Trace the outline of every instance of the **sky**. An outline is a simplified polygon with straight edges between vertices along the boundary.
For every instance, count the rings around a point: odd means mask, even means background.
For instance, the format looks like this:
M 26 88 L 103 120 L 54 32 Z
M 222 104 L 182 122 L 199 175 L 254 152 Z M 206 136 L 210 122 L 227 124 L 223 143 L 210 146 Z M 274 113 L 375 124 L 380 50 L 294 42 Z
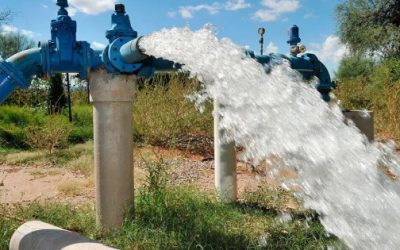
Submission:
M 213 24 L 217 29 L 217 37 L 222 38 L 228 38 L 237 44 L 250 48 L 258 54 L 260 50 L 258 28 L 262 27 L 266 28 L 265 41 L 265 50 L 269 53 L 279 53 L 288 54 L 290 46 L 286 43 L 289 29 L 294 23 L 300 27 L 300 36 L 309 53 L 315 53 L 320 60 L 327 66 L 332 75 L 335 71 L 341 59 L 347 52 L 347 47 L 341 44 L 337 34 L 337 25 L 334 13 L 336 6 L 341 0 L 69 0 L 69 13 L 78 23 L 77 39 L 81 41 L 88 41 L 94 49 L 102 49 L 106 44 L 105 31 L 111 27 L 111 15 L 114 9 L 114 4 L 119 3 L 125 4 L 127 13 L 130 17 L 133 28 L 141 35 L 157 31 L 163 28 L 186 27 L 196 30 L 207 24 Z M 50 20 L 56 17 L 58 8 L 55 4 L 56 0 L 0 0 L 0 10 L 10 9 L 14 14 L 12 20 L 0 27 L 1 33 L 19 32 L 28 36 L 35 41 L 50 40 Z

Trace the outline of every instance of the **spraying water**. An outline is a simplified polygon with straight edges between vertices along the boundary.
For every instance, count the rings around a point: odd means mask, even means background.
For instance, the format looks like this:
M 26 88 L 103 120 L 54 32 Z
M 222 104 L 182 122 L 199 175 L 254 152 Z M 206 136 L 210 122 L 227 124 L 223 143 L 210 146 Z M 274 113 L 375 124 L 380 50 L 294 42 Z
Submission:
M 218 40 L 211 29 L 206 27 L 194 33 L 187 28 L 166 29 L 143 38 L 140 45 L 145 53 L 184 64 L 184 68 L 204 84 L 203 90 L 192 97 L 198 105 L 209 99 L 217 99 L 221 105 L 217 115 L 222 117 L 220 126 L 227 131 L 223 140 L 234 141 L 245 148 L 244 157 L 256 161 L 277 158 L 284 159 L 285 165 L 296 169 L 299 177 L 284 184 L 290 187 L 297 185 L 298 195 L 304 202 L 305 207 L 317 211 L 326 230 L 342 239 L 347 246 L 356 249 L 393 249 L 400 246 L 400 186 L 388 178 L 377 166 L 384 165 L 397 174 L 400 161 L 394 154 L 394 144 L 370 144 L 365 136 L 361 135 L 354 125 L 345 126 L 343 114 L 336 104 L 330 107 L 320 98 L 320 94 L 312 87 L 300 81 L 300 76 L 285 63 L 275 66 L 270 74 L 266 74 L 264 68 L 254 60 L 245 57 L 244 49 L 236 45 L 227 39 Z

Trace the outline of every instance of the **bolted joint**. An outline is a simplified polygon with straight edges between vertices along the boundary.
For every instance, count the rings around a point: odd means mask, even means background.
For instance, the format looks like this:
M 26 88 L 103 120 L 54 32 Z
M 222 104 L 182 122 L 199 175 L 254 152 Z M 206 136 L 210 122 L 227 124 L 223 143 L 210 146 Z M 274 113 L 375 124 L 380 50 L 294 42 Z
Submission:
M 126 74 L 133 73 L 139 70 L 143 66 L 140 62 L 142 59 L 140 51 L 134 50 L 127 56 L 131 56 L 128 58 L 138 58 L 134 61 L 128 61 L 124 52 L 126 51 L 121 48 L 125 48 L 126 45 L 130 45 L 132 43 L 136 44 L 137 39 L 133 40 L 129 37 L 121 37 L 116 39 L 109 45 L 107 47 L 103 52 L 103 60 L 107 70 L 111 73 L 124 73 Z M 136 45 L 133 46 L 136 47 Z

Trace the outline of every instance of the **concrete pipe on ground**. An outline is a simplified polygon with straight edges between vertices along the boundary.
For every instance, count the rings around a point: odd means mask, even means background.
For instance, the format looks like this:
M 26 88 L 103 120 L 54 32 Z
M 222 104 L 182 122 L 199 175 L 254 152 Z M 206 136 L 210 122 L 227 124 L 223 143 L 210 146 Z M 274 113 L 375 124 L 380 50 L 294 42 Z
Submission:
M 100 243 L 85 237 L 77 233 L 68 231 L 40 221 L 30 221 L 19 227 L 14 233 L 11 239 L 9 247 L 10 250 L 53 250 L 57 249 L 70 250 L 111 250 L 116 248 L 108 247 Z

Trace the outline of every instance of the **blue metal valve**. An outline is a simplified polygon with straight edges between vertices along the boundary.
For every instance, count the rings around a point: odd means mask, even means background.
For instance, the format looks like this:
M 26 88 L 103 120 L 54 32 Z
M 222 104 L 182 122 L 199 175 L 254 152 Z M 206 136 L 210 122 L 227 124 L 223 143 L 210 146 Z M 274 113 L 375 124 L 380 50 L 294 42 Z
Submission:
M 263 65 L 267 73 L 269 73 L 271 69 L 270 63 L 273 61 L 285 60 L 289 61 L 291 68 L 297 71 L 302 75 L 303 79 L 307 81 L 312 79 L 313 77 L 317 77 L 319 80 L 316 89 L 320 92 L 321 96 L 324 101 L 329 102 L 330 98 L 329 93 L 334 89 L 334 85 L 331 80 L 330 75 L 324 64 L 320 62 L 316 55 L 308 53 L 298 56 L 300 50 L 296 50 L 292 51 L 292 48 L 289 56 L 281 54 L 259 55 L 256 56 L 253 51 L 247 51 L 247 56 L 253 58 Z M 298 26 L 294 25 L 289 29 L 289 38 L 287 42 L 293 47 L 298 48 L 297 44 L 301 41 L 299 34 L 299 30 Z
M 143 59 L 143 55 L 140 53 L 138 60 L 134 61 L 127 62 L 124 58 L 122 54 L 121 49 L 124 45 L 137 38 L 137 32 L 132 28 L 129 17 L 125 12 L 125 8 L 123 4 L 116 4 L 115 7 L 115 12 L 112 16 L 111 20 L 112 28 L 106 32 L 106 37 L 109 41 L 109 45 L 105 49 L 102 56 L 104 64 L 108 72 L 116 74 L 117 73 L 125 73 L 125 74 L 137 72 L 143 65 L 139 62 Z
M 20 52 L 11 57 L 5 61 L 0 58 L 0 104 L 16 87 L 27 88 L 30 84 L 34 75 L 41 77 L 44 76 L 50 77 L 53 73 L 79 73 L 82 80 L 87 78 L 90 71 L 99 67 L 103 64 L 100 56 L 102 51 L 95 51 L 91 49 L 89 43 L 82 41 L 76 41 L 76 31 L 77 27 L 76 22 L 69 17 L 66 8 L 69 6 L 67 0 L 57 0 L 57 4 L 60 8 L 56 19 L 51 21 L 51 40 L 39 43 L 39 48 L 31 49 Z
M 289 38 L 287 42 L 289 44 L 292 46 L 296 46 L 297 44 L 301 42 L 301 40 L 299 36 L 299 29 L 297 25 L 293 25 L 289 30 Z

